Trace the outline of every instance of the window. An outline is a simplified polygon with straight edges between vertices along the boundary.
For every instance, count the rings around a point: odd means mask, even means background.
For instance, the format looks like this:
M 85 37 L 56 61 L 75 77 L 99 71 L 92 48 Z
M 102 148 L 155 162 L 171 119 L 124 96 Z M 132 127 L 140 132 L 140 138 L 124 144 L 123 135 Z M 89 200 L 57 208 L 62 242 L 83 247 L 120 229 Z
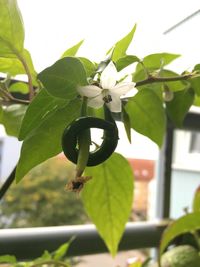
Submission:
M 200 153 L 200 133 L 196 132 L 192 132 L 191 135 L 190 145 L 189 149 L 189 153 Z
M 175 143 L 173 154 L 173 168 L 183 169 L 200 171 L 200 163 L 199 165 L 200 159 L 200 133 L 196 131 L 180 130 L 176 130 L 174 136 L 174 145 Z

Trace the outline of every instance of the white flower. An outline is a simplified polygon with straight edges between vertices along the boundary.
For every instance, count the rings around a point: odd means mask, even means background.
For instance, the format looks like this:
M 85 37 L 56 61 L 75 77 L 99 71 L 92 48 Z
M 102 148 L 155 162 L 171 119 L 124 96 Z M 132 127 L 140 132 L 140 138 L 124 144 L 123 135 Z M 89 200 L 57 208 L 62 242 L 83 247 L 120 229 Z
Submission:
M 135 85 L 136 84 L 130 81 L 128 83 L 126 78 L 121 82 L 117 83 L 117 73 L 118 75 L 115 65 L 111 61 L 103 71 L 100 77 L 100 86 L 90 85 L 79 87 L 78 88 L 78 92 L 79 92 L 81 96 L 85 96 L 88 97 L 88 106 L 95 108 L 99 108 L 103 106 L 105 102 L 111 112 L 121 112 L 121 101 L 120 97 L 124 95 L 132 89 L 133 89 Z

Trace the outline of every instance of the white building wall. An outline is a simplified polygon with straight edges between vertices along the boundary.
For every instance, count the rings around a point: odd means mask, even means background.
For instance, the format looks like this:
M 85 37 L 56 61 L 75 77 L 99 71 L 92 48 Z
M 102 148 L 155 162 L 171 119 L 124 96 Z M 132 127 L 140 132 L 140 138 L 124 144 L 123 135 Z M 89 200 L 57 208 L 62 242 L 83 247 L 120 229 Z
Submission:
M 172 172 L 171 196 L 170 207 L 170 217 L 173 218 L 177 218 L 185 214 L 184 209 L 188 207 L 190 212 L 192 210 L 192 206 L 194 195 L 194 194 L 196 190 L 200 184 L 200 172 L 198 171 L 187 170 L 181 169 L 173 169 Z
M 0 169 L 1 167 L 0 176 L 0 181 L 3 182 L 9 175 L 15 166 L 19 158 L 21 143 L 16 138 L 8 136 L 4 136 L 1 140 L 2 140 L 2 147 L 1 164 Z

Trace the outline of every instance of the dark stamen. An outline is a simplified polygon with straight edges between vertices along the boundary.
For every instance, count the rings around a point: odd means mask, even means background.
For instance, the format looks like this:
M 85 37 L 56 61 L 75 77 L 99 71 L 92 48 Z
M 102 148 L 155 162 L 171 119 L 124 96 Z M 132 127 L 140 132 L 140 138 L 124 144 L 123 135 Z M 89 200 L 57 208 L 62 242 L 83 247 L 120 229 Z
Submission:
M 111 95 L 105 95 L 107 96 L 103 97 L 104 102 L 106 103 L 110 103 L 112 100 L 112 99 Z

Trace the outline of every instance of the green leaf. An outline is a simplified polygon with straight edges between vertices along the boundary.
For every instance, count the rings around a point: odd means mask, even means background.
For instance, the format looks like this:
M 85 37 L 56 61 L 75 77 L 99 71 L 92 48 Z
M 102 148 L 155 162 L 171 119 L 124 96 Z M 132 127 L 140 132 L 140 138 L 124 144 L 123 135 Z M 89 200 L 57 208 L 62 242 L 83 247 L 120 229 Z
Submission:
M 46 89 L 42 89 L 36 96 L 33 100 L 29 105 L 24 117 L 20 130 L 19 136 L 19 140 L 23 140 L 24 139 L 29 135 L 30 135 L 32 131 L 39 127 L 42 123 L 55 113 L 59 109 L 65 106 L 69 103 L 69 101 L 58 98 L 53 97 L 47 93 Z
M 123 122 L 127 137 L 130 143 L 131 143 L 131 124 L 129 115 L 126 111 L 123 105 L 122 109 L 122 113 L 121 116 L 122 122 Z
M 191 82 L 191 86 L 194 90 L 197 95 L 200 96 L 200 77 L 196 77 L 198 78 L 193 78 L 189 80 Z M 199 71 L 200 73 L 200 64 L 198 64 L 195 66 L 193 71 Z
M 10 73 L 12 76 L 14 72 L 14 74 L 25 73 L 29 71 L 33 79 L 33 82 L 36 83 L 36 78 L 35 80 L 36 74 L 32 62 L 31 57 L 28 51 L 24 49 L 24 30 L 23 23 L 20 11 L 17 4 L 17 0 L 0 0 L 0 57 L 5 58 L 5 59 L 0 59 L 0 63 L 2 63 L 2 67 L 0 67 L 1 71 Z M 12 60 L 6 59 L 7 58 L 12 58 Z
M 58 260 L 62 259 L 65 255 L 69 247 L 69 244 L 67 243 L 65 244 L 64 244 L 57 249 L 53 258 L 55 259 L 53 260 Z
M 47 260 L 51 260 L 52 259 L 52 255 L 50 253 L 50 251 L 49 253 L 46 249 L 38 260 L 37 258 L 37 260 L 43 262 L 41 261 Z
M 181 56 L 177 54 L 162 53 L 158 53 L 156 54 L 151 54 L 145 57 L 144 58 L 142 62 L 137 64 L 135 73 L 133 75 L 133 80 L 136 82 L 143 79 L 147 78 L 147 73 L 151 73 L 155 71 L 155 70 L 159 70 L 170 63 L 177 58 Z
M 33 83 L 34 85 L 38 85 L 37 78 L 37 74 L 34 67 L 32 59 L 30 52 L 26 49 L 24 49 L 21 55 L 21 56 L 26 63 L 27 66 L 32 77 Z M 25 73 L 27 73 L 25 69 L 24 72 Z
M 71 56 L 75 56 L 83 42 L 85 41 L 83 40 L 82 40 L 75 45 L 65 51 L 61 57 L 62 58 Z
M 67 252 L 69 248 L 69 247 L 71 244 L 71 243 L 74 239 L 75 238 L 71 238 L 69 242 L 66 243 L 61 245 L 53 254 L 54 254 L 53 259 L 55 260 L 59 260 L 63 259 L 64 255 L 65 257 Z
M 140 60 L 139 58 L 133 55 L 126 55 L 126 56 L 119 58 L 116 62 L 116 67 L 118 72 L 120 71 L 131 64 L 137 62 L 141 61 Z
M 15 256 L 9 255 L 2 255 L 4 256 L 0 256 L 0 263 L 16 263 L 17 261 Z
M 133 263 L 128 264 L 128 267 L 142 267 L 142 263 L 138 258 L 138 260 L 133 262 Z
M 195 78 L 188 80 L 191 82 L 191 86 L 194 90 L 197 95 L 200 96 L 200 77 L 196 78 Z
M 62 134 L 66 126 L 72 121 L 79 116 L 80 112 L 81 100 L 77 99 L 70 102 L 65 108 L 59 109 L 55 112 L 37 128 L 35 130 L 32 134 L 25 139 L 22 146 L 21 153 L 19 161 L 16 172 L 16 181 L 19 182 L 24 176 L 24 175 L 34 167 L 48 159 L 56 155 L 61 152 L 62 148 L 61 147 L 61 140 Z
M 49 67 L 44 70 L 40 73 L 38 75 L 39 80 L 42 82 L 47 91 L 55 97 L 58 97 L 68 99 L 73 99 L 77 94 L 77 90 L 76 90 L 78 86 L 82 86 L 87 84 L 86 73 L 84 68 L 80 60 L 76 58 L 72 57 L 68 57 L 58 60 L 56 63 Z
M 23 118 L 27 107 L 24 105 L 15 104 L 7 107 L 3 109 L 3 113 L 2 115 L 1 122 L 4 126 L 7 134 L 13 136 L 18 137 L 19 131 L 21 124 Z
M 186 81 L 171 81 L 169 82 L 165 82 L 165 84 L 169 87 L 167 88 L 171 89 L 169 90 L 174 92 L 183 90 L 187 87 L 189 87 L 189 83 Z M 180 75 L 172 71 L 168 70 L 164 69 L 166 70 L 162 70 L 159 72 L 159 76 L 162 77 L 177 77 Z
M 52 260 L 52 256 L 51 253 L 46 250 L 45 250 L 41 256 L 35 259 L 34 260 L 34 264 L 36 264 L 40 266 L 44 266 L 42 265 L 45 264 L 46 261 L 48 261 Z
M 194 193 L 193 204 L 193 211 L 195 212 L 200 211 L 200 185 L 196 190 L 195 195 Z
M 145 57 L 144 56 L 143 63 L 146 68 L 154 69 L 160 69 L 160 68 L 165 66 L 172 62 L 174 60 L 181 56 L 177 54 L 163 53 L 157 53 L 155 54 L 151 54 Z M 141 64 L 140 64 L 138 66 L 141 70 L 142 66 Z
M 118 245 L 123 233 L 125 225 L 129 217 L 131 209 L 133 197 L 133 173 L 126 159 L 121 156 L 121 155 L 114 153 L 107 161 L 100 165 L 86 169 L 86 175 L 94 177 L 85 186 L 82 193 L 82 197 L 85 208 L 88 214 L 97 228 L 100 234 L 112 255 L 115 255 L 117 251 Z
M 137 70 L 132 74 L 133 78 L 133 81 L 136 82 L 143 80 L 148 78 L 147 71 L 143 69 L 139 69 L 138 67 L 138 63 L 137 66 Z M 149 70 L 148 70 L 148 71 L 152 72 Z
M 19 53 L 23 51 L 24 39 L 24 31 L 22 18 L 16 0 L 0 0 L 0 56 L 5 57 L 16 57 L 16 53 Z
M 147 84 L 143 86 L 139 87 L 138 86 L 139 90 L 143 90 L 143 89 L 147 90 L 151 90 L 152 91 L 158 96 L 162 103 L 163 101 L 163 84 L 161 83 L 155 83 L 151 84 Z
M 3 109 L 1 105 L 0 107 L 0 122 L 1 124 L 3 113 Z
M 17 82 L 12 84 L 11 84 L 8 89 L 10 93 L 11 92 L 18 92 L 22 94 L 28 94 L 29 91 L 28 84 L 23 82 Z
M 112 55 L 112 60 L 115 62 L 120 58 L 125 56 L 126 54 L 126 52 L 132 40 L 136 29 L 136 24 L 131 31 L 123 38 L 115 44 Z
M 167 227 L 162 236 L 162 237 L 159 250 L 159 258 L 161 258 L 161 256 L 164 251 L 172 240 L 178 236 L 182 234 L 188 233 L 192 233 L 195 231 L 200 229 L 200 212 L 195 212 L 183 216 L 173 222 Z
M 92 62 L 86 58 L 82 57 L 79 57 L 79 59 L 83 65 L 85 69 L 87 77 L 89 77 L 93 75 L 95 73 L 97 66 Z
M 146 89 L 141 89 L 134 97 L 130 98 L 125 108 L 130 117 L 131 127 L 140 133 L 148 137 L 153 141 L 158 144 L 159 147 L 161 147 L 166 128 L 166 118 L 165 113 L 162 102 L 158 96 L 152 90 Z
M 193 105 L 198 106 L 200 106 L 200 96 L 197 96 L 195 93 L 195 97 L 194 100 Z
M 199 71 L 200 71 L 200 64 L 196 64 L 193 70 L 196 71 L 194 70 Z
M 194 99 L 194 91 L 191 89 L 187 90 L 186 90 L 175 92 L 172 101 L 166 103 L 166 107 L 167 113 L 172 122 L 178 127 L 182 127 L 182 124 L 186 114 L 193 103 Z
M 19 59 L 20 58 L 8 58 L 0 57 L 0 72 L 7 73 L 8 73 L 13 76 L 17 75 L 18 74 L 26 74 L 26 72 L 22 63 Z M 36 72 L 34 68 L 30 53 L 29 54 L 28 50 L 24 49 L 22 53 L 22 55 L 28 66 L 31 74 L 34 81 L 36 80 Z
M 8 73 L 13 76 L 17 75 L 18 74 L 24 74 L 25 72 L 23 65 L 21 63 L 18 58 L 6 58 L 0 57 L 0 72 L 4 73 Z

